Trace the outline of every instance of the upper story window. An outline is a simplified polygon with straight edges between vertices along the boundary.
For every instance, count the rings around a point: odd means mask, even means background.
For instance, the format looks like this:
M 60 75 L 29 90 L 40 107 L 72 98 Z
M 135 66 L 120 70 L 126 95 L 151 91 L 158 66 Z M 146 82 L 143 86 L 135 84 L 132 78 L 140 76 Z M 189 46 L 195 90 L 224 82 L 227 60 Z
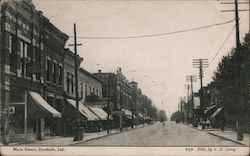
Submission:
M 71 74 L 71 92 L 74 93 L 74 76 L 75 75 Z
M 57 73 L 56 75 L 57 72 L 57 64 L 55 60 L 53 60 L 53 66 L 52 73 L 53 79 L 53 83 L 57 83 L 56 82 Z
M 101 91 L 99 91 L 99 97 L 102 97 Z
M 59 80 L 59 85 L 62 85 L 63 79 L 63 67 L 60 63 L 59 66 L 59 71 L 58 69 Z
M 11 55 L 12 51 L 12 36 L 10 34 L 9 39 L 9 52 Z
M 96 89 L 96 94 L 98 97 L 98 89 Z
M 81 97 L 83 97 L 83 82 L 81 82 Z
M 91 94 L 92 90 L 91 86 L 89 86 L 89 94 Z
M 88 93 L 87 90 L 87 85 L 85 85 L 85 95 L 86 97 Z
M 67 83 L 66 81 L 67 85 L 67 92 L 69 95 L 70 91 L 70 81 L 71 83 L 70 79 L 71 79 L 70 73 L 67 73 Z
M 33 52 L 32 47 L 30 44 L 26 43 L 25 46 L 26 44 L 25 48 L 25 52 L 26 56 L 25 58 L 26 62 L 25 60 L 26 66 L 26 76 L 30 77 L 31 79 L 32 75 L 32 63 L 33 59 L 32 61 L 33 56 Z
M 46 59 L 46 70 L 45 68 L 46 74 L 46 81 L 50 81 L 50 74 L 51 70 L 50 72 L 51 68 L 51 59 L 47 58 Z

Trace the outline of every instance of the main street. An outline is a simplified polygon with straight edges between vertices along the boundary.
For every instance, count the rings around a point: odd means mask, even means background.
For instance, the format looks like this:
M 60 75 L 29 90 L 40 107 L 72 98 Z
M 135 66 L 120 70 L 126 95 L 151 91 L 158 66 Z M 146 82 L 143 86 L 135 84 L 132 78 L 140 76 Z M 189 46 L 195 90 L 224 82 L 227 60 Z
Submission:
M 225 140 L 215 136 L 208 134 L 207 131 L 202 131 L 193 128 L 186 125 L 181 124 L 177 124 L 173 122 L 167 122 L 164 126 L 158 122 L 153 125 L 151 125 L 124 132 L 119 134 L 113 135 L 106 137 L 85 142 L 75 145 L 78 146 L 241 146 L 237 144 L 230 141 Z

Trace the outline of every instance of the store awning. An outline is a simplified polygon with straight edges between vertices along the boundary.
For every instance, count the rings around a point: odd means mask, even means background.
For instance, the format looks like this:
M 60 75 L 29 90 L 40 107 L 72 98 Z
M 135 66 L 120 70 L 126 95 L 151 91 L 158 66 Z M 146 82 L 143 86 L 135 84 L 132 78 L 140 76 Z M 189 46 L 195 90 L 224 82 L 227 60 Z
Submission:
M 32 105 L 28 107 L 28 112 L 30 116 L 39 118 L 54 117 L 60 118 L 61 117 L 61 113 L 59 112 L 45 101 L 45 99 L 39 94 L 37 92 L 29 91 L 30 102 L 34 105 Z
M 121 110 L 125 112 L 125 117 L 130 118 L 128 119 L 132 119 L 132 112 L 128 110 L 124 109 Z M 134 120 L 136 117 L 134 114 L 133 116 Z
M 211 114 L 209 113 L 213 112 L 214 108 L 215 110 L 216 105 L 215 105 L 208 107 L 204 112 L 204 114 Z
M 218 108 L 211 116 L 210 118 L 215 118 L 222 110 L 222 108 Z
M 92 107 L 90 106 L 89 108 L 95 115 L 99 117 L 100 120 L 107 120 L 108 114 L 101 108 L 96 107 Z M 111 115 L 109 118 L 110 119 L 112 119 Z
M 100 119 L 94 114 L 85 106 L 80 102 L 79 103 L 79 109 L 80 113 L 86 117 L 88 121 L 96 121 Z M 75 107 L 76 109 L 76 101 L 72 99 L 67 99 L 68 103 Z
M 137 115 L 141 118 L 143 118 L 143 115 L 140 113 Z

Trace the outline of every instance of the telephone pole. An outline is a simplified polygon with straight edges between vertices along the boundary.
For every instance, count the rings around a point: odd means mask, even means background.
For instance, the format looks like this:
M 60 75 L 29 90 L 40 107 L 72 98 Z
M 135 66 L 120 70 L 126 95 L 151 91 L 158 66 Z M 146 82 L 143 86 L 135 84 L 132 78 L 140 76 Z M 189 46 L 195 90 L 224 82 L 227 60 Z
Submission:
M 203 116 L 204 110 L 204 105 L 203 90 L 203 75 L 204 77 L 203 72 L 205 67 L 206 69 L 208 66 L 208 59 L 204 59 L 200 58 L 201 59 L 193 59 L 193 67 L 195 68 L 199 68 L 199 72 L 200 86 L 200 109 L 201 119 L 204 120 L 204 114 Z
M 197 82 L 197 78 L 196 75 L 186 75 L 186 82 L 190 82 L 191 96 L 191 111 L 192 109 L 191 114 L 193 118 L 194 101 L 193 88 L 193 82 Z
M 189 124 L 189 113 L 190 115 L 189 111 L 190 113 L 190 107 L 189 94 L 190 86 L 191 85 L 187 84 L 187 124 Z
M 78 70 L 79 66 L 78 68 L 77 57 L 77 46 L 79 46 L 82 44 L 77 44 L 76 26 L 76 25 L 74 22 L 74 44 L 70 44 L 69 46 L 74 46 L 74 50 L 75 56 L 74 55 L 75 71 L 75 85 L 76 103 L 76 107 L 78 111 L 77 110 L 76 126 L 76 131 L 74 135 L 74 141 L 78 141 L 83 139 L 80 137 L 82 132 L 80 132 L 80 120 L 79 103 L 78 86 Z

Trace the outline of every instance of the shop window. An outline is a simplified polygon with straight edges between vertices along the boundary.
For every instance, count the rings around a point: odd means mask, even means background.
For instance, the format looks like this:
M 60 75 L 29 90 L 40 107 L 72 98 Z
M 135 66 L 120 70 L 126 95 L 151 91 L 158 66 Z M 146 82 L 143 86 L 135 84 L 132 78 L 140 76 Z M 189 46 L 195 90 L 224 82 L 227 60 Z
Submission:
M 60 99 L 56 99 L 56 105 L 55 109 L 60 112 L 62 113 L 63 109 L 62 105 L 63 107 L 62 100 Z
M 10 95 L 11 99 L 10 97 L 10 103 L 24 103 L 25 101 L 25 92 L 23 90 L 19 90 L 17 89 L 11 88 Z

